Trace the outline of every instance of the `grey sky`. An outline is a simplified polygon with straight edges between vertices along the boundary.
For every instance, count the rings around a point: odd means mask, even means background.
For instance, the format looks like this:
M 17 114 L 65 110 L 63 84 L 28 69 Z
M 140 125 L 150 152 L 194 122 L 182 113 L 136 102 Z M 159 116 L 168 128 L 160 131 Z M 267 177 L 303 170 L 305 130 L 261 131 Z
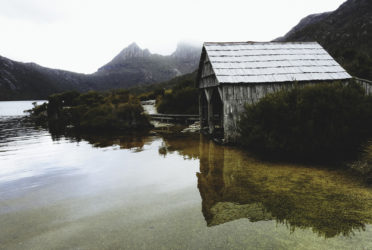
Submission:
M 149 48 L 152 53 L 169 54 L 175 50 L 177 42 L 184 40 L 195 42 L 212 41 L 268 41 L 283 35 L 304 17 L 309 14 L 334 10 L 346 0 L 231 0 L 227 1 L 211 0 L 191 0 L 187 1 L 167 0 L 133 0 L 129 1 L 117 0 L 1 0 L 0 15 L 0 28 L 1 32 L 0 47 L 0 54 L 14 60 L 27 62 L 32 61 L 44 66 L 69 70 L 78 72 L 91 73 L 110 60 L 122 49 L 134 41 L 143 48 Z

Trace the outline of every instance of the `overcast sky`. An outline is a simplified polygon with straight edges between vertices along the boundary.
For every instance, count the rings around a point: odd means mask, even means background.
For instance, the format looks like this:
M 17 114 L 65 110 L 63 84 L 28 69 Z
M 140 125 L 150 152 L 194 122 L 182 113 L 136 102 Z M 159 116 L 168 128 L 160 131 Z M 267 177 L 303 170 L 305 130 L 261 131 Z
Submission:
M 346 0 L 228 0 L 224 1 L 214 0 L 132 0 L 128 1 L 124 0 L 0 0 L 0 55 L 19 61 L 28 62 L 34 62 L 47 67 L 57 68 L 86 73 L 93 73 L 101 66 L 109 61 L 126 46 L 135 41 L 140 47 L 150 49 L 151 53 L 169 54 L 174 51 L 178 42 L 184 40 L 193 42 L 214 41 L 269 41 L 286 33 L 304 17 L 310 14 L 334 10 Z

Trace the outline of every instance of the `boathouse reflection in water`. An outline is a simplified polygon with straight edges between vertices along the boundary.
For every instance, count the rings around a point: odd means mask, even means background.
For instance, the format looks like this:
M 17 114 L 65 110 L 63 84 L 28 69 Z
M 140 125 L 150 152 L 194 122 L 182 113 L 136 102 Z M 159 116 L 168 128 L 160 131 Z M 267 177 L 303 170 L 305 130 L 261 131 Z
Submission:
M 348 236 L 357 231 L 365 231 L 365 224 L 372 224 L 372 190 L 357 180 L 340 171 L 293 165 L 266 163 L 254 159 L 238 148 L 220 146 L 202 136 L 182 134 L 162 134 L 161 137 L 163 142 L 159 148 L 159 154 L 165 157 L 169 154 L 176 153 L 187 159 L 199 159 L 200 165 L 200 171 L 197 175 L 198 187 L 202 200 L 202 212 L 208 226 L 215 226 L 239 219 L 247 219 L 253 223 L 260 221 L 274 220 L 279 223 L 286 224 L 291 232 L 300 229 L 310 228 L 317 234 L 326 238 L 334 237 L 340 235 Z M 145 145 L 155 140 L 159 136 L 118 136 L 66 135 L 61 136 L 76 141 L 84 140 L 97 147 L 106 147 L 114 145 L 140 152 Z M 57 141 L 59 137 L 55 135 L 53 139 Z
M 236 181 L 239 176 L 235 176 L 234 172 L 234 168 L 239 167 L 241 158 L 229 159 L 228 154 L 225 161 L 225 151 L 223 147 L 219 146 L 212 142 L 205 141 L 200 143 L 200 173 L 197 173 L 198 181 L 198 186 L 202 199 L 202 211 L 208 226 L 214 226 L 242 218 L 246 218 L 253 222 L 255 221 L 268 220 L 272 218 L 271 214 L 266 212 L 261 203 L 253 201 L 251 195 L 247 196 L 243 189 Z M 227 176 L 225 171 L 231 172 Z M 251 187 L 244 187 L 249 190 Z M 250 193 L 254 192 L 253 188 Z
M 214 226 L 243 218 L 248 219 L 252 222 L 271 220 L 286 224 L 292 233 L 297 228 L 303 229 L 310 228 L 320 236 L 328 238 L 340 235 L 348 236 L 357 231 L 365 230 L 365 224 L 372 223 L 372 192 L 357 181 L 347 177 L 344 173 L 322 169 L 274 164 L 266 164 L 251 158 L 238 149 L 220 146 L 201 137 L 200 142 L 200 173 L 197 173 L 199 190 L 202 198 L 202 211 L 208 226 Z

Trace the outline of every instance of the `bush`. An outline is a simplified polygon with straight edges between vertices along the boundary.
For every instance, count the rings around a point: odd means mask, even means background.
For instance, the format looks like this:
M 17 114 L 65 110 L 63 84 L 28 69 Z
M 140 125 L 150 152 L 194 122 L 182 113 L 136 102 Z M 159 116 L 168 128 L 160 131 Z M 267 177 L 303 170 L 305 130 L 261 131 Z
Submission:
M 92 91 L 82 94 L 75 92 L 68 92 L 49 96 L 48 103 L 43 106 L 35 106 L 31 113 L 31 117 L 38 118 L 42 110 L 47 110 L 47 115 L 45 120 L 51 129 L 58 131 L 64 130 L 68 126 L 72 126 L 78 129 L 91 130 L 98 130 L 101 132 L 108 132 L 120 130 L 130 130 L 147 129 L 151 127 L 148 117 L 143 113 L 143 109 L 139 101 L 125 90 L 115 90 L 108 93 L 101 93 Z
M 333 161 L 344 160 L 355 158 L 360 147 L 364 143 L 372 136 L 372 97 L 366 95 L 360 84 L 353 82 L 347 85 L 340 83 L 323 83 L 302 88 L 297 88 L 287 91 L 282 91 L 268 95 L 253 105 L 247 105 L 239 124 L 241 144 L 260 154 L 264 154 L 289 159 L 295 158 L 304 160 L 319 161 L 329 160 Z
M 159 113 L 178 114 L 198 114 L 198 90 L 194 87 L 187 86 L 183 88 L 178 88 L 174 89 L 171 93 L 166 93 L 160 100 L 157 105 L 157 110 Z
M 368 183 L 372 183 L 372 142 L 369 142 L 364 148 L 357 161 L 356 161 L 349 165 L 350 168 L 363 176 Z
M 158 88 L 153 91 L 144 93 L 143 93 L 139 95 L 138 96 L 139 100 L 142 101 L 152 100 L 156 100 L 158 96 L 164 96 L 165 90 L 161 88 Z

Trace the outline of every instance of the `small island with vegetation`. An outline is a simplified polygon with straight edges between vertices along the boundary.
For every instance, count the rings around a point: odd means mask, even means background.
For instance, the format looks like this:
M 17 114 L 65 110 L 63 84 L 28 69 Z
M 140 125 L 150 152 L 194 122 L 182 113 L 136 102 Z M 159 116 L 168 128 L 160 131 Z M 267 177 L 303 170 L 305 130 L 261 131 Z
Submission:
M 139 99 L 125 90 L 116 90 L 108 92 L 100 92 L 92 91 L 82 94 L 75 91 L 66 92 L 52 95 L 48 98 L 48 102 L 41 105 L 37 106 L 30 110 L 30 118 L 40 125 L 48 125 L 51 129 L 62 130 L 68 127 L 72 127 L 78 130 L 91 131 L 105 133 L 109 132 L 128 131 L 144 131 L 152 128 L 148 117 L 144 112 L 143 108 L 140 103 Z

